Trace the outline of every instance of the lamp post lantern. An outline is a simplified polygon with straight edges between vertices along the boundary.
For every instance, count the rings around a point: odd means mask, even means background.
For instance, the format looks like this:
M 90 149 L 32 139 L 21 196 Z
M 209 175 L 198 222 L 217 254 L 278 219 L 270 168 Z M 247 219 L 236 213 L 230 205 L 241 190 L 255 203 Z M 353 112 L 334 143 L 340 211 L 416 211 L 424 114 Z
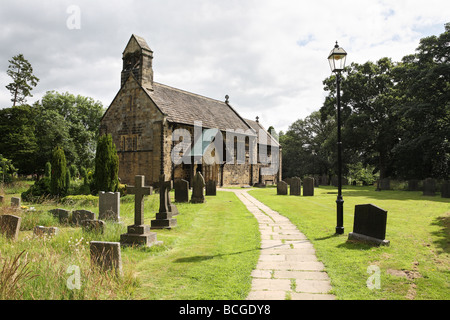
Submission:
M 340 94 L 340 90 L 341 72 L 345 67 L 346 58 L 347 54 L 345 50 L 340 47 L 336 40 L 336 44 L 328 57 L 329 64 L 332 72 L 336 73 L 336 81 L 337 103 L 337 131 L 338 163 L 338 194 L 336 202 L 337 206 L 337 217 L 336 234 L 344 234 L 343 217 L 343 207 L 344 201 L 342 195 L 342 154 L 341 127 L 341 117 Z

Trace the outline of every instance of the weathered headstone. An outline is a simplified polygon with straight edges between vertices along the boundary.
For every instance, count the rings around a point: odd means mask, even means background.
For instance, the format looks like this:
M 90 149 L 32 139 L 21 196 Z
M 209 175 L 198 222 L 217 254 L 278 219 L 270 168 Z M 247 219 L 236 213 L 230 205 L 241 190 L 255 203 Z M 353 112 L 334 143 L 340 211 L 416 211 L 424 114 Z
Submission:
M 16 197 L 12 197 L 11 200 L 11 206 L 13 207 L 20 208 L 21 204 L 21 198 Z
M 408 191 L 419 191 L 419 180 L 415 179 L 413 179 L 408 181 Z
M 287 183 L 283 181 L 279 181 L 277 184 L 277 195 L 287 195 L 288 193 L 288 185 Z
M 210 181 L 206 182 L 206 190 L 205 192 L 207 196 L 216 196 L 216 194 L 217 182 L 213 180 L 208 180 Z
M 72 212 L 72 216 L 71 220 L 73 225 L 78 226 L 82 224 L 82 221 L 87 220 L 94 220 L 95 218 L 95 213 L 87 210 L 76 210 Z
M 151 229 L 170 229 L 177 226 L 177 219 L 173 218 L 174 209 L 169 207 L 171 206 L 169 193 L 170 181 L 165 181 L 165 176 L 164 174 L 160 176 L 159 186 L 160 198 L 160 206 L 159 211 L 156 215 L 156 219 L 151 221 Z
M 100 267 L 102 271 L 107 271 L 111 270 L 115 271 L 116 275 L 122 275 L 122 269 L 121 252 L 120 243 L 115 242 L 90 241 L 90 250 L 91 264 L 96 265 Z
M 323 185 L 329 185 L 328 176 L 326 175 L 322 175 L 320 178 L 320 183 L 318 184 Z
M 189 202 L 189 182 L 185 180 L 181 179 L 177 179 L 174 183 L 175 195 L 175 201 L 181 203 L 185 202 Z
M 444 198 L 450 198 L 450 181 L 444 181 L 441 186 L 441 197 Z
M 152 194 L 152 188 L 144 186 L 145 176 L 135 176 L 135 186 L 127 188 L 129 194 L 135 194 L 135 216 L 134 225 L 128 226 L 127 233 L 120 236 L 120 243 L 123 245 L 136 245 L 151 246 L 157 243 L 156 237 L 156 233 L 150 232 L 150 225 L 144 225 L 144 196 Z
M 118 222 L 120 219 L 120 192 L 103 192 L 103 191 L 99 193 L 99 220 L 110 220 Z M 130 188 L 127 188 L 128 193 L 131 194 L 128 190 Z
M 295 177 L 291 179 L 290 190 L 290 195 L 295 195 L 300 196 L 301 194 L 301 182 L 302 182 L 300 178 L 296 177 Z
M 306 177 L 303 181 L 303 196 L 314 196 L 314 178 L 310 177 Z
M 54 209 L 50 210 L 54 217 L 58 218 L 59 222 L 62 224 L 67 224 L 69 223 L 70 211 L 63 209 L 57 208 L 59 209 Z
M 426 196 L 435 196 L 436 188 L 436 183 L 435 179 L 429 178 L 428 178 L 423 181 L 423 195 Z
M 202 172 L 196 172 L 198 173 L 194 176 L 193 183 L 193 190 L 191 200 L 192 203 L 204 203 L 205 201 L 204 193 L 205 181 L 201 173 Z
M 12 215 L 0 215 L 0 233 L 4 235 L 8 238 L 13 240 L 17 240 L 18 238 L 20 227 L 21 221 L 21 217 L 16 216 Z
M 387 217 L 387 211 L 384 210 L 372 204 L 365 204 L 363 205 L 356 205 L 354 217 L 353 232 L 349 233 L 348 238 L 350 240 L 359 240 L 374 243 L 378 245 L 389 245 L 391 241 L 385 240 Z
M 58 234 L 59 230 L 57 227 L 49 227 L 39 226 L 35 226 L 33 230 L 33 234 L 37 236 L 44 236 L 42 235 L 50 236 L 54 236 Z
M 104 233 L 105 225 L 105 221 L 101 220 L 90 219 L 86 219 L 81 222 L 81 224 L 83 231 L 89 232 L 93 232 L 97 233 L 102 234 Z

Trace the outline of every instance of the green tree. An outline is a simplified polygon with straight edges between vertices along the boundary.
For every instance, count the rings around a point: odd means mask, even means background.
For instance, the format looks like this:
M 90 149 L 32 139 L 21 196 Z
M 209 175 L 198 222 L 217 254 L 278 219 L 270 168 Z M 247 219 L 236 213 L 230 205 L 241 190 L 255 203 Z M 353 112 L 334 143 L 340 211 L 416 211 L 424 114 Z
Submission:
M 37 77 L 33 75 L 33 69 L 30 63 L 24 58 L 23 54 L 18 54 L 12 58 L 9 62 L 10 64 L 7 71 L 7 75 L 11 77 L 13 81 L 5 87 L 11 92 L 13 97 L 11 100 L 14 106 L 25 103 L 27 97 L 32 97 L 31 90 L 36 86 L 39 81 Z
M 109 134 L 100 137 L 97 144 L 96 154 L 95 161 L 94 182 L 96 191 L 114 192 L 117 191 L 119 182 L 118 180 L 119 160 L 117 153 L 115 144 L 113 143 L 112 136 Z
M 57 196 L 64 196 L 66 191 L 66 176 L 67 168 L 65 155 L 63 149 L 57 147 L 53 150 L 51 164 L 52 169 L 51 180 L 50 186 L 52 195 Z
M 12 181 L 13 180 L 13 176 L 17 173 L 17 169 L 13 166 L 12 161 L 4 157 L 0 154 L 0 183 L 8 183 Z

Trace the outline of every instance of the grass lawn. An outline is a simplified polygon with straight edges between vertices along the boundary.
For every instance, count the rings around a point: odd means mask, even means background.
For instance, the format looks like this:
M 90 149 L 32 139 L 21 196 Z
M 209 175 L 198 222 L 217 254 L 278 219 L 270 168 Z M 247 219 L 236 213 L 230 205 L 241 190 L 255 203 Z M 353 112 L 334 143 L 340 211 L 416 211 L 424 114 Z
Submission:
M 39 205 L 23 203 L 26 207 L 34 206 L 35 211 L 21 211 L 22 224 L 18 242 L 13 242 L 0 235 L 0 282 L 5 285 L 0 286 L 0 299 L 28 299 L 51 300 L 74 299 L 171 299 L 238 300 L 245 299 L 251 287 L 251 272 L 256 266 L 259 255 L 260 236 L 257 223 L 253 216 L 237 198 L 233 193 L 219 192 L 216 197 L 206 197 L 206 204 L 176 204 L 180 213 L 177 217 L 178 227 L 171 230 L 154 230 L 162 244 L 148 248 L 122 248 L 123 278 L 118 278 L 112 273 L 102 273 L 90 266 L 89 242 L 94 240 L 118 242 L 122 233 L 126 233 L 126 226 L 134 223 L 134 196 L 122 197 L 121 210 L 121 224 L 108 223 L 103 235 L 83 231 L 79 228 L 61 225 L 48 213 L 48 209 L 63 208 L 70 210 L 81 209 L 90 210 L 98 214 L 97 206 L 76 204 L 64 205 L 49 202 Z M 159 208 L 159 194 L 146 197 L 145 204 L 145 223 L 149 225 Z M 33 236 L 32 230 L 35 225 L 56 226 L 60 228 L 59 234 L 52 238 L 38 238 Z M 68 282 L 75 284 L 74 279 L 75 273 L 72 265 L 78 267 L 81 281 L 80 289 L 71 289 L 67 287 Z M 0 207 L 0 214 L 15 213 L 6 205 L 13 194 L 6 192 L 5 206 Z
M 422 192 L 394 191 L 375 192 L 375 187 L 356 187 L 345 186 L 343 190 L 344 204 L 344 222 L 345 234 L 335 236 L 336 216 L 336 203 L 337 189 L 332 187 L 316 187 L 314 197 L 292 196 L 277 196 L 275 188 L 252 189 L 249 193 L 276 211 L 289 218 L 307 237 L 315 246 L 318 258 L 324 263 L 332 282 L 333 292 L 339 299 L 377 300 L 381 299 L 392 300 L 415 299 L 437 300 L 450 299 L 450 199 L 444 199 L 439 196 L 433 197 L 422 196 Z M 355 204 L 373 204 L 388 211 L 386 239 L 392 241 L 389 247 L 378 247 L 365 244 L 347 241 L 348 233 L 353 231 L 353 220 Z M 378 275 L 372 270 L 379 270 L 380 280 L 379 289 L 372 287 L 377 283 L 372 280 Z M 368 280 L 372 286 L 367 285 Z

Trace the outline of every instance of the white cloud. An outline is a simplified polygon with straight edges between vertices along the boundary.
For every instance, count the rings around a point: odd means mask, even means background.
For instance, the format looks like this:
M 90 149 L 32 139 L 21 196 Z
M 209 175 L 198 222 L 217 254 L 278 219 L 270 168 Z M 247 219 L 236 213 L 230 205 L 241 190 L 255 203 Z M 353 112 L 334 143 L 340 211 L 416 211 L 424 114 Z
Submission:
M 32 1 L 6 0 L 1 3 L 5 9 L 0 14 L 1 35 L 0 72 L 6 71 L 8 59 L 20 52 L 32 63 L 36 74 L 41 80 L 30 103 L 48 90 L 67 91 L 92 97 L 108 106 L 119 89 L 122 52 L 132 32 L 144 37 L 154 52 L 155 81 L 221 100 L 227 93 L 234 108 L 245 117 L 253 119 L 258 115 L 266 127 L 272 125 L 278 130 L 286 130 L 291 123 L 322 107 L 324 96 L 322 81 L 331 74 L 326 59 L 336 40 L 348 51 L 348 62 L 363 63 L 368 60 L 374 61 L 385 56 L 398 60 L 405 55 L 413 53 L 421 38 L 432 34 L 426 32 L 443 32 L 450 8 L 448 1 L 440 0 L 418 1 L 414 0 L 334 1 L 321 0 L 310 2 L 294 0 L 220 0 L 82 1 Z M 65 24 L 69 15 L 66 11 L 69 5 L 79 5 L 81 14 L 81 30 L 69 30 Z M 4 87 L 10 80 L 1 73 L 0 78 L 0 106 L 9 106 L 10 95 Z

